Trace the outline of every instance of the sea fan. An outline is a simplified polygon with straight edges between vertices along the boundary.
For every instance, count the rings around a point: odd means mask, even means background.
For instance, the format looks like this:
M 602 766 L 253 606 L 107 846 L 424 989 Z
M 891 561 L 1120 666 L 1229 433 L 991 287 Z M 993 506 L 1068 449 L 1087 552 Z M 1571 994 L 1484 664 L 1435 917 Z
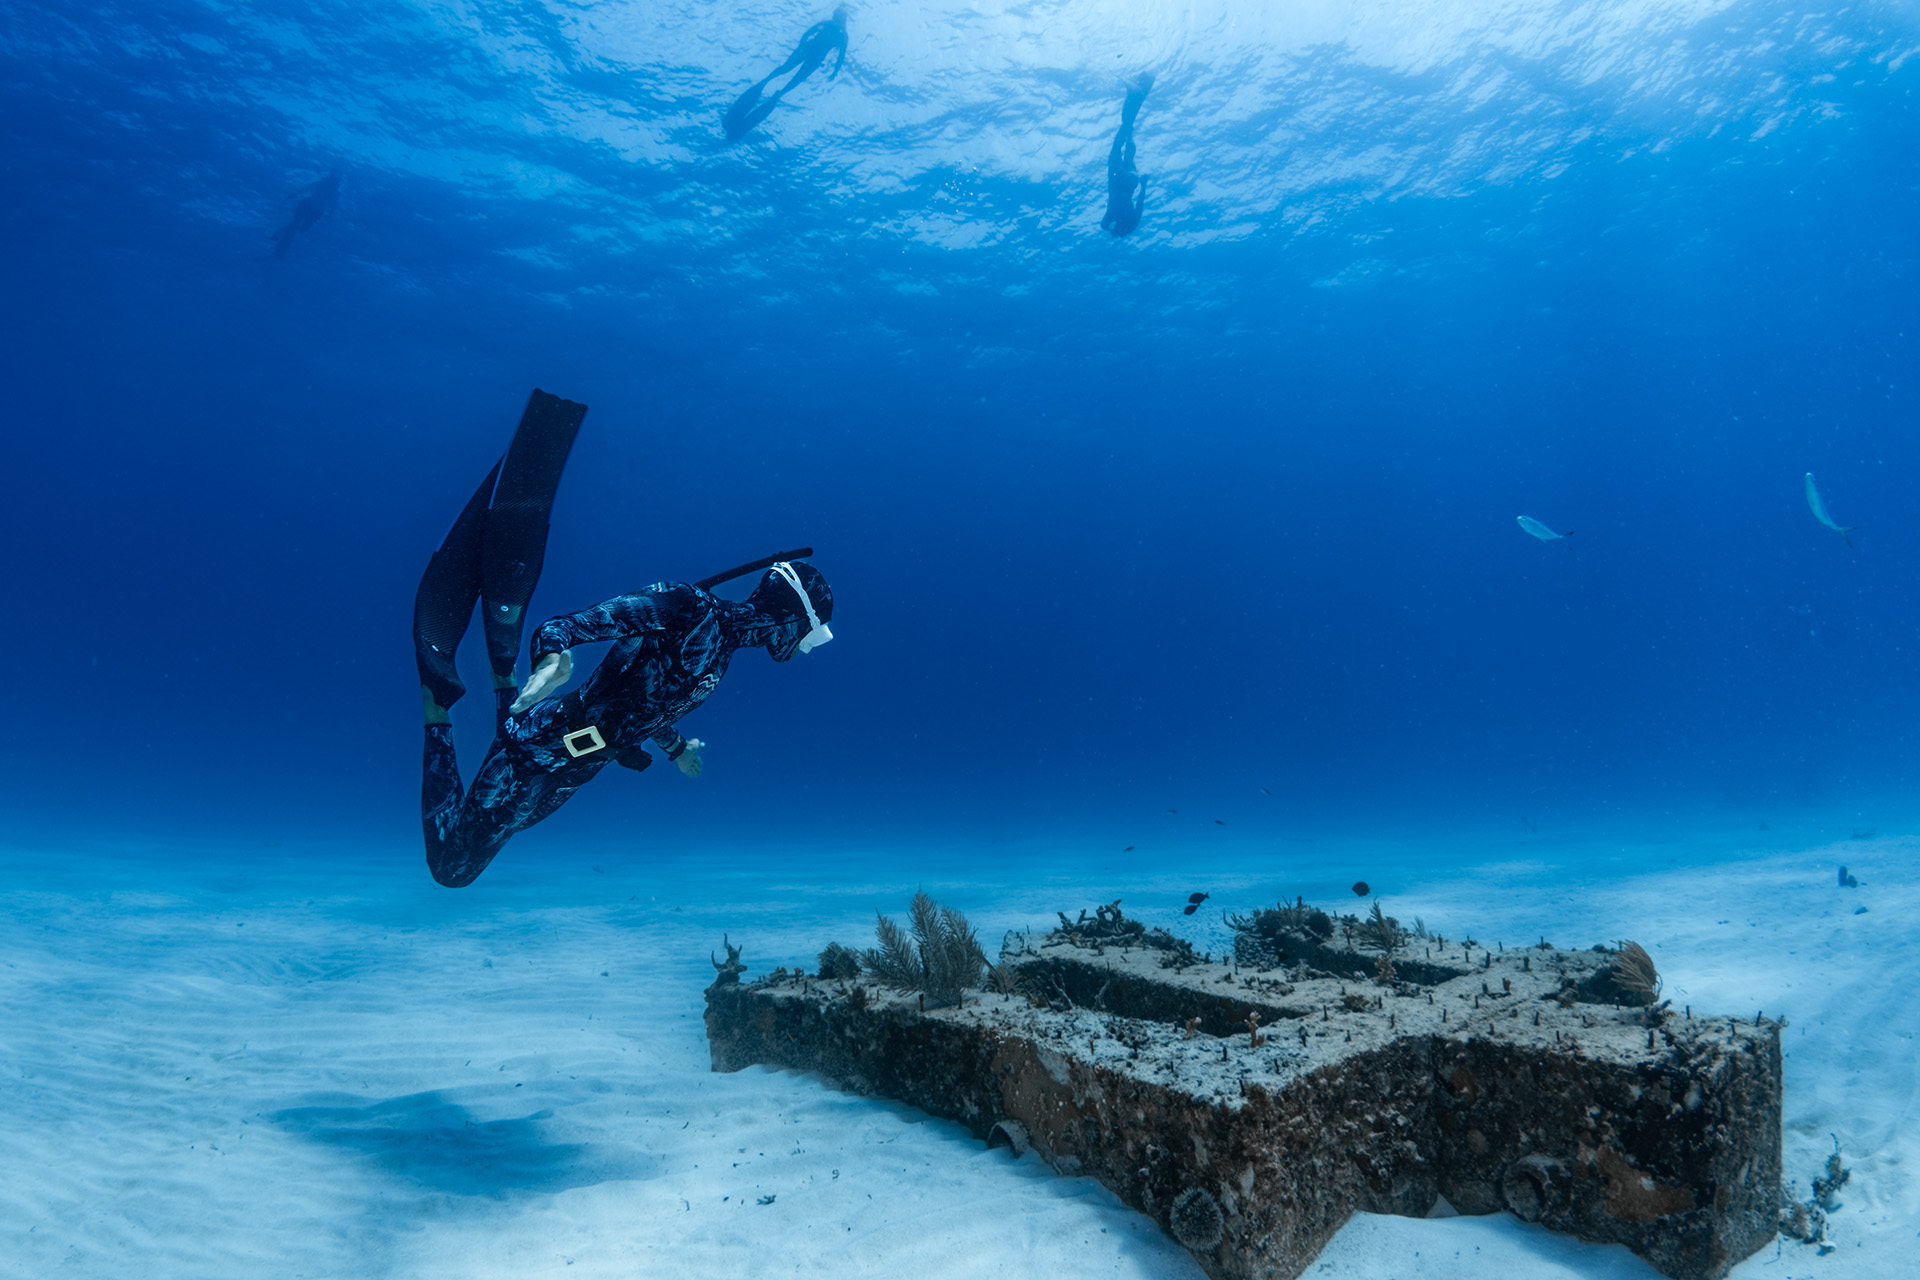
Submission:
M 1377 899 L 1373 904 L 1370 917 L 1361 924 L 1359 931 L 1362 938 L 1366 943 L 1384 952 L 1392 952 L 1404 943 L 1404 934 L 1397 919 L 1385 915 Z
M 881 983 L 899 989 L 922 991 L 932 1008 L 959 1004 L 964 991 L 978 987 L 988 963 L 973 931 L 961 912 L 941 907 L 923 892 L 917 892 L 909 908 L 911 938 L 890 918 L 877 914 L 876 934 L 881 946 L 864 954 L 865 968 Z
M 1618 944 L 1620 949 L 1612 964 L 1609 975 L 1616 988 L 1630 996 L 1635 1004 L 1652 1006 L 1662 985 L 1654 964 L 1648 953 L 1636 942 L 1626 941 Z
M 899 989 L 913 989 L 920 984 L 920 969 L 911 944 L 903 930 L 891 919 L 876 912 L 876 934 L 880 947 L 866 951 L 862 958 L 867 972 L 883 985 Z

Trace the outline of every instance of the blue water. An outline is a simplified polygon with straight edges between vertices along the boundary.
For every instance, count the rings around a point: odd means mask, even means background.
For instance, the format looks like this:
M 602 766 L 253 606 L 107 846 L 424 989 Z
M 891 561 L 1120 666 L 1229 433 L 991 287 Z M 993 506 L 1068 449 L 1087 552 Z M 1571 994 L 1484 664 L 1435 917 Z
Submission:
M 637 896 L 655 867 L 726 929 L 726 877 L 784 868 L 817 904 L 840 870 L 896 912 L 916 882 L 947 883 L 992 922 L 1053 887 L 1176 896 L 1187 867 L 1229 905 L 1371 877 L 1384 893 L 1521 885 L 1554 910 L 1625 874 L 1913 833 L 1920 707 L 1920 354 L 1920 11 L 1905 3 L 1269 3 L 1264 0 L 869 0 L 852 11 L 845 72 L 812 77 L 741 144 L 724 144 L 720 113 L 828 10 L 822 3 L 69 3 L 23 0 L 0 15 L 0 374 L 7 388 L 7 720 L 0 738 L 0 839 L 22 867 L 102 848 L 108 882 L 158 880 L 352 886 L 372 858 L 383 892 L 436 894 L 418 861 L 419 706 L 407 627 L 419 571 L 537 386 L 591 406 L 560 494 L 534 620 L 804 543 L 835 588 L 834 644 L 781 667 L 749 651 L 685 730 L 707 741 L 705 776 L 609 771 L 547 823 L 516 838 L 469 896 L 517 912 L 610 874 Z M 1099 229 L 1124 78 L 1156 73 L 1136 134 L 1149 200 L 1140 230 L 1119 241 Z M 277 258 L 271 238 L 329 172 L 339 198 Z M 1797 1177 L 1825 1157 L 1827 1117 L 1809 1101 L 1792 1156 Z M 489 732 L 477 697 L 454 715 L 469 768 Z M 1811 470 L 1850 542 L 1814 521 L 1801 486 Z M 1806 857 L 1807 884 L 1826 884 L 1846 849 Z M 1515 525 L 1524 513 L 1574 537 L 1541 543 Z M 1873 845 L 1882 883 L 1907 853 Z
M 560 502 L 535 618 L 805 541 L 837 588 L 839 644 L 790 669 L 744 660 L 697 722 L 714 766 L 696 789 L 656 776 L 601 784 L 523 845 L 643 827 L 664 841 L 839 832 L 1140 840 L 1171 806 L 1261 839 L 1302 829 L 1465 824 L 1496 833 L 1701 820 L 1740 829 L 1812 815 L 1836 830 L 1911 812 L 1915 529 L 1915 16 L 1908 6 L 1361 6 L 1270 16 L 1263 5 L 1111 3 L 868 7 L 855 15 L 846 73 L 808 81 L 744 144 L 722 145 L 717 114 L 816 17 L 804 4 L 419 7 L 24 4 L 5 21 L 4 369 L 10 389 L 13 730 L 4 736 L 7 822 L 23 829 L 240 838 L 405 833 L 413 822 L 416 744 L 406 625 L 416 574 L 536 384 L 592 406 Z M 1116 242 L 1097 229 L 1121 73 L 1159 72 L 1136 136 L 1153 195 L 1141 230 Z M 276 261 L 268 237 L 326 171 L 341 173 L 339 203 Z M 1799 486 L 1812 469 L 1855 548 L 1812 521 Z M 1522 512 L 1577 535 L 1542 545 L 1516 531 Z

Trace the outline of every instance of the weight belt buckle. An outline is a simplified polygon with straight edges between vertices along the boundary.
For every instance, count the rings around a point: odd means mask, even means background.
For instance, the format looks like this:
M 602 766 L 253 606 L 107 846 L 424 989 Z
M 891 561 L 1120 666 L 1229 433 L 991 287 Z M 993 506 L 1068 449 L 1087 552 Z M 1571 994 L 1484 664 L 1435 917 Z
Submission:
M 564 735 L 562 741 L 570 756 L 577 759 L 605 748 L 606 743 L 595 726 L 589 725 L 583 728 Z

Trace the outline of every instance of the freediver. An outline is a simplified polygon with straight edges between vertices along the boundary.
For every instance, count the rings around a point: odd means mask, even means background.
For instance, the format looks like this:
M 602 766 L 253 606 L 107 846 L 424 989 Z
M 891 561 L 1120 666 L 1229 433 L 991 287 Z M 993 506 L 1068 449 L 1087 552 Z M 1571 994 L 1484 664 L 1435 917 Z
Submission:
M 296 235 L 309 230 L 334 207 L 338 195 L 340 178 L 337 171 L 330 173 L 309 187 L 286 224 L 273 235 L 273 256 L 278 260 L 287 256 Z
M 765 119 L 784 96 L 822 66 L 831 52 L 838 55 L 828 81 L 834 80 L 843 66 L 847 47 L 847 8 L 840 6 L 831 17 L 807 28 L 794 51 L 781 66 L 742 93 L 729 108 L 723 119 L 723 130 L 728 142 L 737 142 Z M 789 71 L 796 71 L 791 79 L 768 99 L 762 96 L 767 84 Z
M 425 714 L 422 821 L 429 871 L 442 886 L 466 887 L 484 870 L 512 835 L 549 817 L 610 761 L 641 771 L 653 762 L 643 744 L 650 739 L 689 777 L 700 776 L 700 742 L 683 737 L 674 726 L 712 695 L 736 650 L 763 646 L 777 663 L 831 640 L 832 592 L 818 569 L 796 560 L 811 549 L 783 553 L 695 583 L 661 583 L 543 623 L 532 638 L 532 673 L 516 694 L 515 669 L 527 606 L 543 565 L 552 501 L 586 407 L 535 389 L 507 453 L 490 470 L 430 560 L 415 598 L 414 639 Z M 465 693 L 454 658 L 477 601 L 481 604 L 495 701 L 496 735 L 470 787 L 463 792 L 448 711 Z M 572 675 L 572 645 L 613 641 L 591 678 L 573 692 L 550 697 Z M 758 569 L 766 571 L 744 603 L 717 598 L 707 588 Z
M 1117 238 L 1126 236 L 1139 226 L 1144 211 L 1146 182 L 1135 169 L 1134 123 L 1154 80 L 1152 73 L 1143 73 L 1129 88 L 1123 105 L 1122 121 L 1111 146 L 1107 163 L 1109 186 L 1108 206 L 1101 222 L 1101 227 Z

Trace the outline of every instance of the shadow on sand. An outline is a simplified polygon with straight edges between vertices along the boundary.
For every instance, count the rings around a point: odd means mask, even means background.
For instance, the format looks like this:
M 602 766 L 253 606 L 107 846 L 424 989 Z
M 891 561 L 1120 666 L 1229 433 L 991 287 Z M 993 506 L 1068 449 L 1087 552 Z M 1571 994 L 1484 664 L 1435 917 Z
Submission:
M 426 1092 L 368 1105 L 296 1107 L 271 1113 L 268 1118 L 289 1131 L 322 1143 L 359 1152 L 396 1176 L 442 1192 L 459 1195 L 494 1196 L 523 1191 L 554 1192 L 612 1181 L 653 1177 L 644 1154 L 612 1151 L 590 1144 L 548 1142 L 541 1132 L 554 1113 L 547 1109 L 519 1118 L 483 1120 L 439 1092 Z

